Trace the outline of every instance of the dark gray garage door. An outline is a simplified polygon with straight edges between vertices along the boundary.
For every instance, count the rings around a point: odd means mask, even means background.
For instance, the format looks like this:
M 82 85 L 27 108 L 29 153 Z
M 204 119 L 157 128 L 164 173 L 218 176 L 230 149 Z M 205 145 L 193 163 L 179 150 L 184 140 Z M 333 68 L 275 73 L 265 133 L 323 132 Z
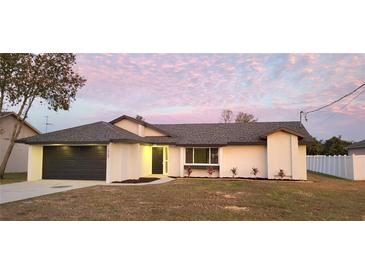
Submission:
M 43 179 L 64 179 L 87 180 L 106 180 L 106 146 L 44 146 L 43 151 Z

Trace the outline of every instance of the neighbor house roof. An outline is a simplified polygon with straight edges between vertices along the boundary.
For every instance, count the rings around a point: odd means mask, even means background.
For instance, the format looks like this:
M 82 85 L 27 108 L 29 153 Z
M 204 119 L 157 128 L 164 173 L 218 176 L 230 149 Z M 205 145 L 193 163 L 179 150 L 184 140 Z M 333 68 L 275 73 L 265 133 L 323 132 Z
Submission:
M 112 124 L 115 120 L 110 123 L 104 122 L 100 122 L 53 132 L 19 140 L 19 142 L 23 142 L 29 144 L 82 144 L 120 142 L 137 143 L 160 144 L 174 144 L 180 146 L 209 146 L 240 145 L 266 144 L 266 136 L 278 131 L 286 131 L 299 137 L 299 144 L 308 144 L 312 142 L 312 138 L 300 122 L 264 122 L 242 123 L 227 123 L 183 124 L 156 124 L 152 125 L 157 130 L 168 133 L 169 136 L 151 136 L 141 137 L 126 130 L 120 128 Z M 151 126 L 151 124 L 146 125 Z
M 359 148 L 365 148 L 365 138 L 364 140 L 357 142 L 354 143 L 347 147 L 348 149 Z
M 0 112 L 0 119 L 10 116 L 14 116 L 12 117 L 16 118 L 18 117 L 16 113 L 12 112 Z M 41 132 L 33 126 L 26 121 L 24 121 L 24 124 L 30 128 L 35 132 L 38 134 L 41 134 Z

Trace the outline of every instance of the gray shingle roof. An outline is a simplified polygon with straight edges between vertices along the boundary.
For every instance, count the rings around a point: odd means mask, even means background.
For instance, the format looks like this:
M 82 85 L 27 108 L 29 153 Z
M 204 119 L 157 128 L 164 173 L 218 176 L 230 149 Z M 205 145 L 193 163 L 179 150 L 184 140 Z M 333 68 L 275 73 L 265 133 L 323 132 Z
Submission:
M 21 142 L 29 144 L 102 144 L 106 144 L 115 139 L 126 142 L 141 142 L 144 140 L 142 138 L 128 131 L 112 125 L 109 123 L 103 121 L 94 123 L 62 130 L 52 132 L 18 140 L 18 142 Z
M 350 149 L 353 148 L 365 148 L 365 138 L 364 140 L 357 142 L 354 143 L 347 147 Z
M 312 142 L 312 138 L 303 126 L 298 122 L 265 122 L 243 123 L 231 123 L 225 124 L 221 123 L 197 124 L 154 124 L 154 128 L 162 130 L 164 132 L 168 132 L 170 136 L 141 137 L 111 124 L 106 122 L 98 122 L 92 124 L 66 129 L 36 136 L 19 140 L 19 142 L 23 142 L 29 144 L 87 144 L 117 142 L 146 143 L 153 144 L 174 144 L 184 146 L 221 146 L 229 144 L 266 144 L 265 136 L 277 130 L 286 130 L 299 136 L 300 144 L 308 144 Z
M 280 129 L 287 129 L 290 131 L 295 132 L 299 135 L 303 136 L 300 141 L 301 144 L 307 144 L 312 142 L 312 138 L 303 125 L 295 121 L 293 122 L 264 122 L 242 123 L 224 123 L 192 124 L 155 124 L 155 126 L 169 132 L 173 138 L 175 137 L 177 145 L 215 145 L 238 144 L 266 144 L 266 140 L 264 138 L 268 134 Z

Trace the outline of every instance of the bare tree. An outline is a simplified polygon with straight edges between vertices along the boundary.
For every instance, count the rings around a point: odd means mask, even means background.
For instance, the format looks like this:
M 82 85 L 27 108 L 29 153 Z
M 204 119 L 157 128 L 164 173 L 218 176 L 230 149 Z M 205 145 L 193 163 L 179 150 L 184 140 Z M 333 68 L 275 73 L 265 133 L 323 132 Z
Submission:
M 235 121 L 237 123 L 244 123 L 257 122 L 258 120 L 254 115 L 247 113 L 243 112 L 239 112 L 236 116 Z
M 221 115 L 221 119 L 224 123 L 228 123 L 232 122 L 233 118 L 233 112 L 231 110 L 227 109 L 226 109 L 222 111 Z

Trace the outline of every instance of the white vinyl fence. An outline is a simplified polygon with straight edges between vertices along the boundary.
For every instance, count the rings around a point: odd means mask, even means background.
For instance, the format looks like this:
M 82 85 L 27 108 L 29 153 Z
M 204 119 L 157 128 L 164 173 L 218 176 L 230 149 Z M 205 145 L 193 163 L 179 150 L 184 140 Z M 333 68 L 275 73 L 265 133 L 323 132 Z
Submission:
M 331 175 L 352 180 L 365 180 L 365 155 L 354 155 L 350 156 L 340 155 L 335 156 L 315 155 L 314 156 L 308 155 L 307 158 L 307 170 Z

